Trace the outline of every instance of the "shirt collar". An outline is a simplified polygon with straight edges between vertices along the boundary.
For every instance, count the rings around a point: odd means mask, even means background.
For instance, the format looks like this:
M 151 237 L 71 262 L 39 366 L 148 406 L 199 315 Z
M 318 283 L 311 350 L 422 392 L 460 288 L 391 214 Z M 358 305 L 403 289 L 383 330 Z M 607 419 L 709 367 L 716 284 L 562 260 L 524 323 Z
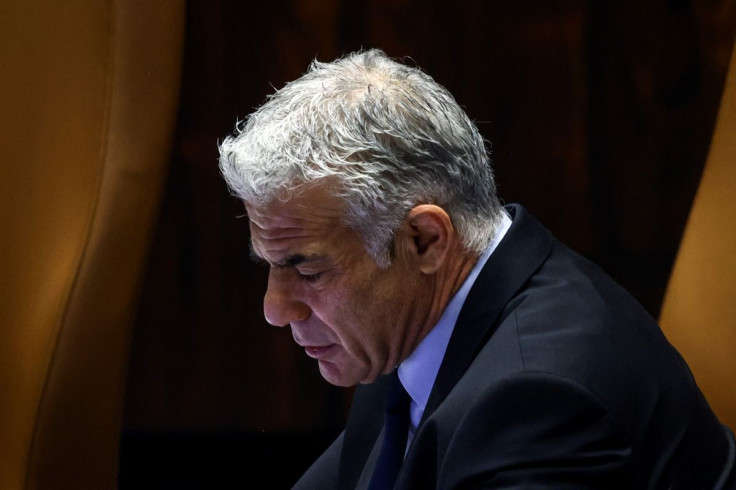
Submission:
M 411 416 L 412 428 L 416 428 L 424 411 L 459 314 L 471 288 L 483 267 L 506 233 L 512 222 L 504 210 L 501 224 L 489 246 L 483 253 L 460 288 L 448 304 L 438 322 L 421 342 L 409 357 L 401 363 L 398 369 L 398 374 L 402 384 L 411 397 Z

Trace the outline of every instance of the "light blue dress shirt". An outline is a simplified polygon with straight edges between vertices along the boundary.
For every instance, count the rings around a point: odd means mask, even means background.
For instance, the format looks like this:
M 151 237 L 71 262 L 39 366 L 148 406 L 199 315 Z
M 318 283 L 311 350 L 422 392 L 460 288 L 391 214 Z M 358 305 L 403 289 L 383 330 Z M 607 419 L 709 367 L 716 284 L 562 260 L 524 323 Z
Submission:
M 398 370 L 399 379 L 411 398 L 410 409 L 410 415 L 411 421 L 407 445 L 408 449 L 425 409 L 456 322 L 462 307 L 475 280 L 491 255 L 507 232 L 513 222 L 504 211 L 502 223 L 498 229 L 491 243 L 481 256 L 460 288 L 448 304 L 439 321 L 421 342 L 410 356 L 399 365 Z

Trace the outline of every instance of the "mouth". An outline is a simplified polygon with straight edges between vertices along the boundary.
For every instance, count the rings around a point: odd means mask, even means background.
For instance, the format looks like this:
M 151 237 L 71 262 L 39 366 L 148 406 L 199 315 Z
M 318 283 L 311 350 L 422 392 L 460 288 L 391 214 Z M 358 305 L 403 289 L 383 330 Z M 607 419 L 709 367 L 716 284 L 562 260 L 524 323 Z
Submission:
M 337 346 L 337 344 L 332 344 L 324 346 L 303 346 L 307 355 L 315 359 L 321 359 L 329 355 Z

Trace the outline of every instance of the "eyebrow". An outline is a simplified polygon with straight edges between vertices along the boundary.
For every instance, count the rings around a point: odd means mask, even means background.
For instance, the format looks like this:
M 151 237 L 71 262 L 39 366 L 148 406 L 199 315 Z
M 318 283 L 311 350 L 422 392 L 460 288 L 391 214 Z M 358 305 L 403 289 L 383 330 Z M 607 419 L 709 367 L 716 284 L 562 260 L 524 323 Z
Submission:
M 304 263 L 314 262 L 323 259 L 323 256 L 315 254 L 293 254 L 286 257 L 282 260 L 272 265 L 281 268 L 288 267 L 295 267 Z M 271 265 L 268 261 L 256 253 L 251 242 L 250 251 L 250 259 L 256 263 L 266 265 Z

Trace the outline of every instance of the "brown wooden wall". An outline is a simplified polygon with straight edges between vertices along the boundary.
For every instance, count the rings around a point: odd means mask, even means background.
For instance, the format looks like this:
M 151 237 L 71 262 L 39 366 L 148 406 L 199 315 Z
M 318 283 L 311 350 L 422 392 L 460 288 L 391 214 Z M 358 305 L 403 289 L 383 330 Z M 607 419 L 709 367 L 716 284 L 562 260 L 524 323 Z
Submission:
M 460 1 L 416 0 L 189 0 L 184 76 L 175 154 L 140 307 L 129 376 L 125 424 L 129 431 L 332 431 L 341 425 L 348 395 L 322 381 L 313 362 L 294 344 L 288 330 L 268 327 L 262 317 L 261 304 L 266 272 L 248 262 L 248 231 L 241 204 L 229 196 L 217 172 L 217 143 L 274 88 L 300 75 L 312 59 L 328 60 L 361 47 L 378 47 L 395 57 L 409 56 L 451 91 L 491 142 L 500 194 L 506 202 L 522 202 L 561 239 L 604 267 L 656 315 L 706 154 L 736 25 L 736 2 L 723 0 L 472 0 Z

